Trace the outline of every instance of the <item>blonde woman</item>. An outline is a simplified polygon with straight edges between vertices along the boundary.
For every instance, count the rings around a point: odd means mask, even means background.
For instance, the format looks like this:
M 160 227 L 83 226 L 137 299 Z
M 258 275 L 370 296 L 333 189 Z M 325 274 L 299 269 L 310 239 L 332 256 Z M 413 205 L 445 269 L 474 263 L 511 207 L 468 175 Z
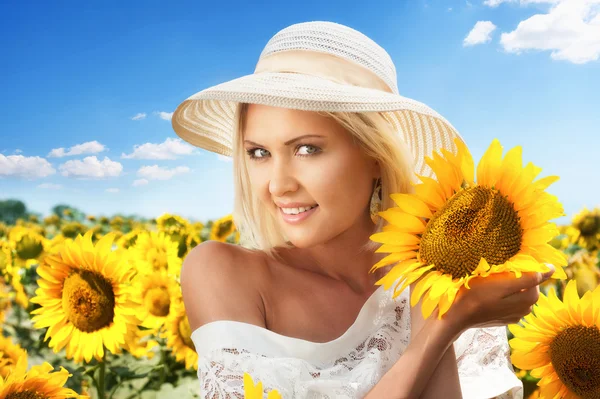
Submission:
M 546 277 L 534 272 L 520 279 L 476 281 L 441 320 L 433 316 L 424 321 L 418 306 L 410 309 L 408 289 L 396 298 L 376 284 L 386 270 L 371 275 L 368 270 L 382 257 L 368 237 L 382 228 L 383 221 L 376 218 L 376 210 L 391 207 L 389 193 L 409 192 L 414 173 L 432 175 L 422 159 L 442 147 L 454 150 L 453 138 L 460 136 L 446 120 L 426 105 L 398 95 L 395 66 L 385 50 L 360 32 L 338 23 L 316 21 L 290 25 L 271 38 L 262 52 L 254 73 L 201 91 L 181 103 L 172 117 L 173 128 L 181 138 L 199 147 L 233 157 L 235 193 L 234 220 L 241 233 L 242 246 L 209 241 L 198 246 L 185 259 L 180 279 L 193 342 L 198 353 L 198 374 L 202 398 L 243 398 L 243 373 L 263 382 L 265 392 L 275 389 L 285 398 L 522 398 L 522 387 L 510 364 L 505 325 L 520 320 L 537 300 L 539 283 Z

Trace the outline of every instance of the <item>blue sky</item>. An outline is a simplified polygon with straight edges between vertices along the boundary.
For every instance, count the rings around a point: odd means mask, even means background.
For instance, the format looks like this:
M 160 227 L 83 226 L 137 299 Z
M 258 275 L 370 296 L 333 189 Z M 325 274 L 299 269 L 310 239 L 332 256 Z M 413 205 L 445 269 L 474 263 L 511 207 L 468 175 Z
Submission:
M 327 20 L 345 24 L 366 34 L 387 50 L 396 64 L 400 94 L 426 103 L 447 118 L 462 134 L 477 160 L 493 139 L 498 137 L 506 149 L 522 144 L 525 159 L 543 168 L 542 175 L 558 175 L 562 178 L 548 190 L 559 196 L 569 217 L 582 208 L 600 205 L 600 187 L 595 176 L 600 169 L 600 95 L 600 17 L 598 0 L 521 0 L 415 1 L 370 1 L 351 8 L 346 1 L 273 2 L 256 7 L 244 2 L 135 2 L 72 2 L 2 3 L 0 85 L 0 198 L 22 198 L 31 210 L 45 214 L 57 203 L 69 203 L 89 214 L 108 215 L 119 212 L 152 217 L 169 212 L 200 220 L 219 217 L 232 210 L 231 164 L 206 151 L 194 151 L 176 140 L 168 115 L 187 97 L 209 86 L 252 72 L 262 49 L 272 35 L 290 24 L 315 20 Z

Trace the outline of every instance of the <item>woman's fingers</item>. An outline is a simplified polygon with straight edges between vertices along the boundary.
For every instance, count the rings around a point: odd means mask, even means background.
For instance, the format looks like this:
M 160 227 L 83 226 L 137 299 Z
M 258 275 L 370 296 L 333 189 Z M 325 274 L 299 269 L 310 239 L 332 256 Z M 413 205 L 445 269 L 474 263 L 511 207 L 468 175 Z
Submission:
M 535 272 L 524 272 L 521 277 L 504 281 L 506 289 L 505 292 L 505 297 L 533 287 L 536 287 L 543 282 L 551 277 L 554 272 L 554 266 L 548 265 L 551 270 L 545 273 Z

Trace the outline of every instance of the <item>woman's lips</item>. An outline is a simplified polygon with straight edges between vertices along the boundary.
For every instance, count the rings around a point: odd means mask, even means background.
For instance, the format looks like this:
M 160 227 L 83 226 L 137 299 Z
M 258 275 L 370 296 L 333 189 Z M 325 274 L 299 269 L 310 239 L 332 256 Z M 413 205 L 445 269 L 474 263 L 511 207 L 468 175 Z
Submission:
M 318 205 L 306 211 L 296 214 L 287 214 L 283 212 L 282 208 L 279 208 L 280 213 L 282 218 L 286 223 L 293 224 L 297 224 L 305 220 L 316 212 L 319 207 L 318 206 Z

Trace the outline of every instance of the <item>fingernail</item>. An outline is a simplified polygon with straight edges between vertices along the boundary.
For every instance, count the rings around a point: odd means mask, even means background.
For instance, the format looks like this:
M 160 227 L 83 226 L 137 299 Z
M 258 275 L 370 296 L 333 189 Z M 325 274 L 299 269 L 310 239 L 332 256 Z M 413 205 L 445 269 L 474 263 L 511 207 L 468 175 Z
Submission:
M 551 277 L 554 273 L 555 269 L 553 265 L 548 264 L 548 265 L 551 270 L 547 272 L 543 273 L 542 277 L 545 279 L 547 279 Z

